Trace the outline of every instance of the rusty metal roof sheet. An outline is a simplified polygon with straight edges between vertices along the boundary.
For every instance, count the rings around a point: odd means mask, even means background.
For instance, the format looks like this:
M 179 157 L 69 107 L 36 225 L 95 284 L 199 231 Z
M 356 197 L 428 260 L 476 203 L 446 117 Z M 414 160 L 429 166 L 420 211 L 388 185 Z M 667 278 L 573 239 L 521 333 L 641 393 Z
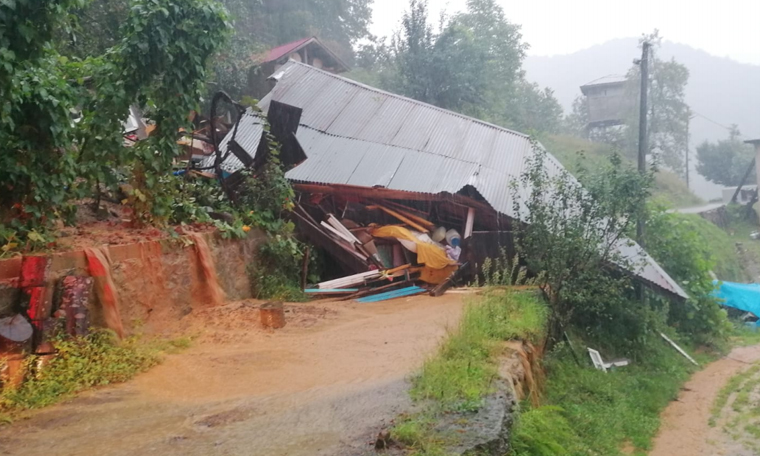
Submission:
M 386 92 L 295 62 L 290 62 L 272 77 L 278 81 L 275 87 L 261 102 L 260 106 L 265 112 L 272 100 L 303 108 L 303 113 L 297 137 L 308 159 L 287 173 L 288 179 L 301 182 L 376 187 L 420 193 L 436 194 L 445 193 L 455 194 L 467 187 L 473 187 L 496 211 L 515 218 L 510 185 L 522 175 L 528 159 L 540 145 L 532 141 L 529 136 L 397 95 Z M 625 258 L 645 260 L 632 274 L 671 293 L 686 298 L 686 293 L 637 244 L 625 242 L 618 249 Z M 254 153 L 262 130 L 253 117 L 246 116 L 240 125 L 237 140 L 250 153 Z M 548 174 L 554 177 L 565 170 L 553 156 L 548 155 Z

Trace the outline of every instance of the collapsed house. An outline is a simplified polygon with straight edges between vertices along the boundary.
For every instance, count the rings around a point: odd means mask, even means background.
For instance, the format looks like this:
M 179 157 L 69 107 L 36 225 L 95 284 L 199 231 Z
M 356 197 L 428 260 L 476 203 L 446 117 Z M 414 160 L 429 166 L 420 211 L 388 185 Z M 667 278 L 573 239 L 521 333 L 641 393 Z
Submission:
M 512 253 L 511 230 L 518 217 L 514 212 L 511 184 L 520 178 L 526 163 L 538 145 L 529 136 L 472 118 L 364 85 L 301 63 L 290 61 L 272 76 L 275 86 L 259 105 L 264 113 L 287 105 L 297 110 L 297 127 L 279 136 L 286 156 L 307 156 L 286 174 L 301 196 L 294 216 L 301 232 L 317 245 L 324 248 L 348 270 L 358 274 L 354 283 L 338 282 L 345 286 L 363 283 L 361 275 L 373 269 L 394 271 L 401 263 L 420 264 L 420 259 L 409 255 L 415 246 L 399 242 L 404 239 L 416 245 L 427 244 L 448 252 L 453 246 L 439 235 L 454 230 L 463 247 L 462 257 L 447 255 L 451 263 L 443 266 L 482 264 L 483 258 L 499 255 L 500 248 Z M 220 145 L 220 151 L 230 150 L 220 167 L 232 175 L 255 161 L 264 129 L 260 115 L 249 110 L 239 121 L 235 134 L 228 134 Z M 620 253 L 637 265 L 631 270 L 623 271 L 654 290 L 679 299 L 687 299 L 686 292 L 635 242 L 619 242 Z M 550 175 L 558 175 L 565 168 L 550 154 L 546 165 Z M 382 241 L 394 239 L 405 247 L 400 253 L 395 245 L 383 254 Z M 399 225 L 407 231 L 390 235 L 385 228 Z M 441 283 L 441 273 L 427 283 Z M 368 240 L 377 241 L 368 251 L 365 245 Z

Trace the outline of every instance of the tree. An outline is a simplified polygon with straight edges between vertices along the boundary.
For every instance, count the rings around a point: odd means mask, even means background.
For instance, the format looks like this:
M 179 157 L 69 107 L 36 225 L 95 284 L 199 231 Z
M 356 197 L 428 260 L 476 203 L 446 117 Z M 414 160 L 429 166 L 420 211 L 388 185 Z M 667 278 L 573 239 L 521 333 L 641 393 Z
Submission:
M 129 0 L 91 0 L 82 2 L 68 11 L 68 21 L 62 21 L 56 31 L 56 39 L 60 53 L 67 56 L 82 58 L 101 55 L 108 49 L 116 45 L 121 37 L 119 30 L 124 21 L 128 17 L 130 4 Z
M 689 71 L 684 65 L 674 60 L 665 61 L 656 56 L 662 41 L 657 30 L 641 39 L 650 42 L 648 112 L 648 127 L 647 131 L 649 148 L 647 154 L 652 155 L 655 160 L 662 163 L 672 171 L 683 177 L 685 173 L 684 157 L 688 142 L 688 127 L 691 115 L 691 111 L 685 99 L 685 90 L 689 77 Z M 630 108 L 625 117 L 625 124 L 627 128 L 607 133 L 607 137 L 611 142 L 622 145 L 632 159 L 638 155 L 639 110 L 640 102 L 640 66 L 634 65 L 627 74 L 627 96 L 630 100 L 627 104 Z
M 133 3 L 117 44 L 103 55 L 75 61 L 60 55 L 53 46 L 54 32 L 68 16 L 69 8 L 83 6 L 79 1 L 41 0 L 18 0 L 0 5 L 2 51 L 0 55 L 0 94 L 5 101 L 0 129 L 0 180 L 4 187 L 0 201 L 0 224 L 9 223 L 12 228 L 25 232 L 42 227 L 70 212 L 72 198 L 85 195 L 89 187 L 102 182 L 114 183 L 121 174 L 131 175 L 135 187 L 138 215 L 166 217 L 167 196 L 157 190 L 160 177 L 169 171 L 173 159 L 178 153 L 176 138 L 178 128 L 184 125 L 187 113 L 197 105 L 205 79 L 207 59 L 224 43 L 228 26 L 226 11 L 214 0 L 138 0 Z M 123 148 L 122 125 L 132 104 L 150 107 L 158 128 L 149 139 L 131 148 Z M 73 123 L 71 114 L 81 111 L 81 120 Z
M 532 271 L 543 273 L 543 286 L 549 297 L 551 312 L 549 336 L 554 342 L 558 341 L 563 331 L 576 313 L 594 311 L 592 307 L 603 295 L 605 299 L 620 295 L 622 290 L 630 287 L 626 276 L 617 272 L 621 268 L 630 270 L 639 259 L 622 256 L 619 248 L 629 242 L 626 237 L 642 214 L 652 181 L 652 175 L 643 176 L 631 167 L 626 165 L 618 155 L 612 155 L 608 166 L 592 174 L 580 165 L 577 175 L 583 186 L 565 170 L 555 175 L 550 173 L 547 153 L 536 147 L 534 156 L 526 162 L 526 169 L 519 182 L 513 184 L 514 213 L 520 215 L 516 241 L 518 250 Z
M 364 70 L 352 76 L 366 83 L 379 85 L 384 89 L 450 110 L 516 129 L 554 132 L 558 131 L 563 111 L 552 92 L 526 81 L 521 67 L 527 46 L 523 41 L 518 27 L 507 20 L 503 10 L 494 0 L 469 0 L 465 11 L 452 17 L 442 16 L 437 31 L 430 22 L 426 0 L 410 0 L 409 8 L 404 14 L 401 27 L 389 44 L 383 40 L 361 47 L 358 61 Z
M 740 133 L 736 125 L 732 125 L 728 139 L 718 141 L 714 143 L 706 141 L 697 147 L 697 171 L 710 181 L 723 186 L 739 186 L 754 158 L 754 152 L 751 146 L 744 143 L 739 139 Z M 749 177 L 750 181 L 754 181 L 754 166 Z

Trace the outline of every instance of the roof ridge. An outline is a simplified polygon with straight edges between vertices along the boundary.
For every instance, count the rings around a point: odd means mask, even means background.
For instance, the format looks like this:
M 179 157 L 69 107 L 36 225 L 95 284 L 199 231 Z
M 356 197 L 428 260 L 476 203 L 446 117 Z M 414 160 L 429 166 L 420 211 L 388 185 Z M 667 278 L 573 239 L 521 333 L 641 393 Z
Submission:
M 379 93 L 398 99 L 410 102 L 417 105 L 426 107 L 451 115 L 477 123 L 525 138 L 531 138 L 530 135 L 491 123 L 486 121 L 449 110 L 424 102 L 373 87 L 355 80 L 340 76 L 294 60 L 289 60 L 286 64 L 272 75 L 271 78 L 280 79 L 275 76 L 279 73 L 286 74 L 289 66 L 300 66 L 310 71 L 314 71 L 322 74 L 345 82 L 372 92 Z

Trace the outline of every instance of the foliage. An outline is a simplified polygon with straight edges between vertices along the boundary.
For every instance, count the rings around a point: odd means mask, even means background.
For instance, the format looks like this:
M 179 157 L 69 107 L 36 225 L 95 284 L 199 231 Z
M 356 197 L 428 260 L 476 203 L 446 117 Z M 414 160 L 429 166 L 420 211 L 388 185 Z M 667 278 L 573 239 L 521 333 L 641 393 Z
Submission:
M 167 173 L 177 153 L 176 133 L 188 113 L 197 103 L 206 74 L 205 62 L 222 43 L 228 26 L 225 11 L 213 0 L 141 0 L 134 2 L 122 27 L 117 44 L 103 55 L 78 61 L 61 56 L 53 46 L 53 31 L 74 7 L 83 7 L 83 2 L 65 1 L 33 2 L 25 0 L 2 4 L 2 19 L 9 22 L 0 32 L 4 51 L 0 56 L 0 95 L 7 101 L 1 113 L 0 147 L 13 152 L 0 155 L 0 180 L 4 188 L 0 198 L 0 223 L 9 223 L 21 238 L 36 229 L 42 230 L 58 219 L 71 219 L 71 199 L 84 196 L 92 186 L 99 192 L 101 184 L 114 186 L 127 170 L 132 175 L 134 216 L 141 221 L 163 222 L 169 216 L 172 201 L 166 195 L 158 177 Z M 122 125 L 131 104 L 148 107 L 158 126 L 153 136 L 131 148 L 123 148 Z M 72 113 L 81 114 L 77 122 L 72 121 Z
M 615 272 L 619 268 L 629 269 L 642 259 L 626 257 L 621 254 L 620 247 L 630 242 L 626 237 L 643 211 L 651 183 L 651 176 L 643 176 L 629 166 L 624 164 L 619 156 L 613 154 L 608 165 L 592 174 L 582 166 L 578 167 L 577 175 L 583 186 L 564 170 L 555 175 L 550 175 L 547 153 L 537 147 L 535 153 L 528 163 L 519 183 L 513 183 L 514 214 L 519 214 L 520 225 L 516 240 L 518 251 L 527 262 L 530 270 L 544 272 L 542 285 L 548 293 L 551 309 L 550 341 L 556 342 L 575 312 L 593 309 L 611 296 L 619 296 L 631 287 L 627 277 Z
M 361 68 L 351 77 L 424 102 L 508 127 L 524 130 L 556 131 L 560 124 L 562 109 L 551 91 L 527 82 L 521 68 L 527 45 L 522 42 L 519 26 L 509 22 L 502 7 L 493 0 L 469 0 L 465 11 L 450 17 L 442 16 L 437 31 L 431 24 L 426 0 L 410 0 L 408 9 L 403 16 L 402 27 L 390 40 L 378 39 L 360 48 L 358 62 Z
M 511 257 L 507 253 L 506 249 L 502 248 L 499 255 L 493 259 L 490 256 L 485 259 L 481 268 L 481 273 L 483 277 L 484 285 L 488 287 L 507 286 L 530 286 L 541 282 L 542 277 L 528 277 L 528 271 L 520 257 L 516 254 Z
M 570 454 L 577 451 L 580 446 L 579 440 L 567 420 L 562 414 L 563 410 L 555 406 L 545 406 L 528 410 L 520 414 L 517 419 L 511 435 L 512 451 L 512 456 L 550 456 Z
M 200 222 L 207 222 L 211 220 L 209 213 L 214 212 L 227 211 L 232 212 L 231 208 L 223 191 L 217 180 L 211 180 L 168 176 L 161 179 L 164 188 L 168 191 L 172 201 L 171 211 L 167 221 L 173 224 Z
M 97 330 L 80 339 L 60 338 L 54 342 L 58 354 L 43 371 L 37 370 L 37 356 L 28 357 L 29 377 L 17 391 L 6 387 L 0 395 L 0 411 L 13 412 L 50 405 L 88 388 L 127 381 L 137 374 L 146 370 L 160 361 L 160 352 L 167 349 L 174 349 L 175 344 L 171 342 L 154 345 L 131 338 L 121 342 L 117 342 L 114 335 L 107 330 Z M 181 347 L 187 344 L 183 341 L 179 341 L 177 346 Z
M 662 40 L 656 30 L 652 35 L 645 38 L 653 44 L 650 59 L 650 74 L 648 108 L 648 140 L 649 148 L 647 152 L 663 162 L 667 167 L 681 176 L 685 175 L 684 155 L 688 142 L 688 128 L 691 115 L 691 111 L 685 100 L 685 90 L 689 77 L 689 72 L 686 66 L 673 60 L 665 61 L 657 58 L 657 51 Z M 632 109 L 629 115 L 627 135 L 628 150 L 638 150 L 638 135 L 639 103 L 631 105 Z M 629 94 L 639 94 L 640 80 L 640 67 L 634 66 L 628 73 Z
M 479 406 L 482 398 L 490 391 L 492 380 L 496 374 L 495 357 L 504 347 L 499 343 L 511 339 L 525 339 L 537 342 L 543 337 L 547 315 L 545 306 L 534 294 L 494 290 L 486 292 L 482 300 L 468 305 L 457 331 L 451 334 L 441 348 L 439 354 L 425 363 L 419 376 L 413 380 L 412 397 L 416 399 L 433 399 L 443 410 L 472 410 Z
M 251 284 L 253 297 L 257 299 L 269 299 L 293 302 L 303 301 L 307 299 L 299 284 L 299 279 L 306 248 L 304 244 L 294 238 L 291 227 L 289 231 L 282 234 L 270 235 L 267 240 L 260 248 L 254 262 L 249 265 L 248 271 Z M 308 260 L 313 262 L 313 257 Z
M 710 181 L 723 186 L 738 186 L 746 174 L 751 162 L 755 157 L 752 146 L 744 143 L 739 139 L 740 133 L 735 124 L 731 130 L 728 139 L 713 143 L 706 141 L 697 147 L 697 171 Z M 753 167 L 748 177 L 748 182 L 755 182 L 755 168 Z
M 542 143 L 571 173 L 576 174 L 578 166 L 593 171 L 602 168 L 609 161 L 608 157 L 614 154 L 617 149 L 613 146 L 603 141 L 597 141 L 593 142 L 576 136 L 564 135 L 541 135 L 539 137 Z M 692 193 L 681 179 L 670 171 L 661 168 L 654 171 L 654 180 L 652 188 L 652 198 L 665 202 L 670 206 L 675 208 L 697 206 L 705 202 Z M 623 157 L 629 164 L 633 162 Z
M 719 240 L 703 234 L 710 223 L 697 216 L 690 217 L 665 211 L 655 207 L 647 222 L 647 230 L 657 235 L 647 236 L 647 251 L 689 295 L 689 299 L 683 302 L 660 303 L 668 309 L 668 323 L 678 329 L 680 333 L 692 337 L 694 341 L 701 343 L 715 343 L 725 340 L 732 330 L 725 310 L 721 308 L 717 299 L 711 296 L 714 287 L 711 273 L 715 264 L 709 245 Z M 721 255 L 734 251 L 731 245 L 729 250 Z M 713 226 L 714 230 L 707 230 L 721 232 L 718 228 Z
M 463 411 L 477 409 L 480 405 L 483 397 L 491 391 L 491 382 L 495 378 L 497 357 L 503 352 L 503 341 L 514 339 L 525 339 L 535 341 L 542 339 L 545 330 L 547 311 L 543 300 L 533 293 L 515 292 L 502 289 L 487 289 L 480 298 L 468 304 L 458 328 L 449 335 L 436 356 L 427 361 L 419 375 L 413 378 L 412 398 L 422 403 L 418 413 L 403 416 L 391 430 L 392 437 L 407 447 L 414 456 L 442 456 L 446 454 L 444 446 L 457 444 L 456 437 L 445 435 L 434 428 L 441 415 L 456 410 Z
M 120 38 L 119 29 L 129 13 L 129 0 L 87 0 L 79 3 L 76 7 L 68 11 L 68 21 L 57 28 L 55 37 L 57 47 L 62 55 L 83 59 L 101 55 L 117 44 Z

